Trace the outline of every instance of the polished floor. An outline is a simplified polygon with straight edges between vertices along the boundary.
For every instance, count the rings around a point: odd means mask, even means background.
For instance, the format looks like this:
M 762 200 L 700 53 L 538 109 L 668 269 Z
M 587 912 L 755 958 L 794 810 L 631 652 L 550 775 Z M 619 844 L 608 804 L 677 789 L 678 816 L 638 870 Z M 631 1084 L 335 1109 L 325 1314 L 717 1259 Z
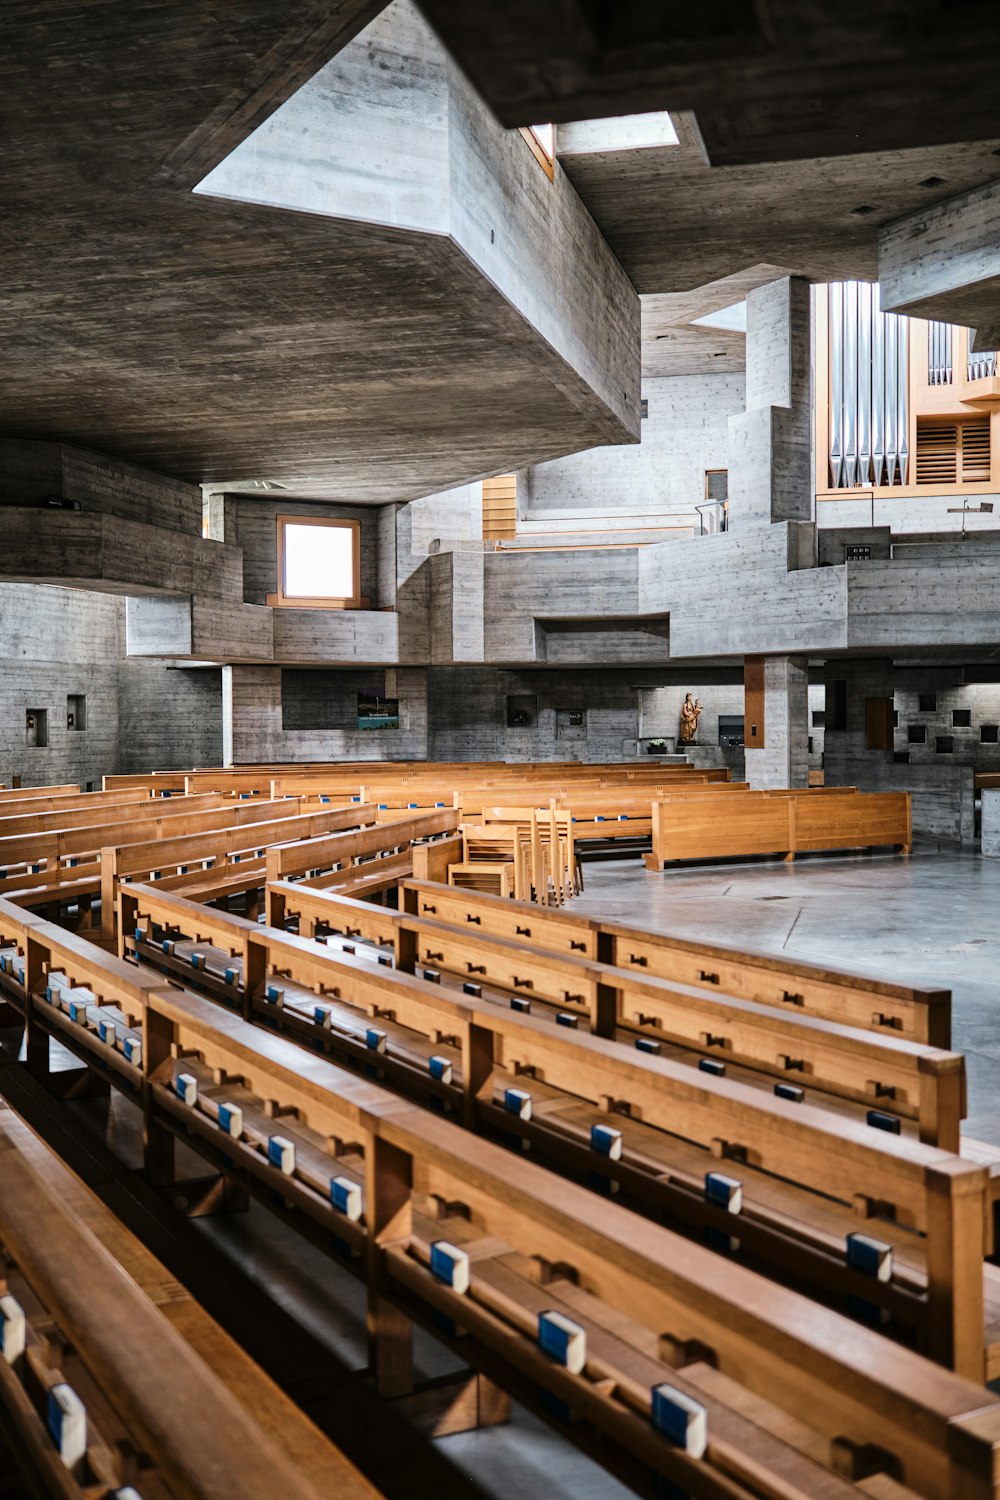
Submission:
M 809 856 L 790 864 L 769 861 L 677 868 L 661 873 L 649 872 L 637 858 L 585 863 L 585 891 L 572 902 L 573 909 L 629 921 L 654 930 L 792 956 L 889 979 L 950 988 L 953 993 L 953 1046 L 966 1054 L 969 1083 L 969 1113 L 964 1128 L 969 1135 L 1000 1145 L 1000 860 L 918 844 L 909 858 L 890 855 Z

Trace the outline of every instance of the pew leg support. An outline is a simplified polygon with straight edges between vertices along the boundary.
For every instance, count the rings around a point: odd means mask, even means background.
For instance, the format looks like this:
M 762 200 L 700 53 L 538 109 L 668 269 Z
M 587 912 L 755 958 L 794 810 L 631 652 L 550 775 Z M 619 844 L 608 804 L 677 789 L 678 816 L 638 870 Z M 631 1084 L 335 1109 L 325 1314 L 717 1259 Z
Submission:
M 20 1011 L 8 1002 L 0 997 L 0 1029 L 12 1028 L 16 1027 L 20 1028 L 23 1024 L 23 1018 Z
M 485 1376 L 468 1371 L 423 1384 L 410 1394 L 395 1399 L 392 1404 L 415 1428 L 427 1437 L 436 1438 L 503 1424 L 510 1419 L 511 1399 Z
M 240 1184 L 220 1174 L 177 1181 L 159 1189 L 161 1196 L 171 1203 L 174 1208 L 188 1218 L 197 1218 L 250 1210 L 250 1197 L 248 1191 Z

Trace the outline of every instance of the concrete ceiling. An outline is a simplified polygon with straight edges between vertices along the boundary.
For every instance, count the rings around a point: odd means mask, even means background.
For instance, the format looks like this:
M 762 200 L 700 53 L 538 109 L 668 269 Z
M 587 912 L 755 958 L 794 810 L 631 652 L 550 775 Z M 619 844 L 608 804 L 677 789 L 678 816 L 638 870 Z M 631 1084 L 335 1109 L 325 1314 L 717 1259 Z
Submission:
M 667 4 L 657 0 L 420 0 L 423 10 L 504 125 L 561 122 L 659 110 L 694 110 L 709 157 L 717 165 L 790 160 L 981 139 L 1000 135 L 1000 97 L 994 84 L 1000 17 L 995 0 L 864 0 L 728 0 L 721 4 Z
M 0 13 L 0 115 L 5 143 L 0 172 L 5 211 L 0 231 L 2 374 L 0 378 L 0 434 L 57 439 L 104 451 L 196 483 L 279 482 L 291 493 L 381 502 L 426 494 L 487 474 L 629 435 L 552 348 L 446 235 L 414 237 L 403 230 L 196 196 L 193 186 L 384 8 L 384 0 L 169 0 L 129 5 L 117 0 L 10 0 Z
M 708 166 L 690 121 L 680 116 L 678 145 L 616 152 L 559 152 L 559 160 L 640 294 L 684 293 L 742 273 L 759 264 L 781 267 L 815 280 L 877 279 L 879 230 L 886 224 L 999 176 L 1000 137 L 981 142 L 747 166 Z

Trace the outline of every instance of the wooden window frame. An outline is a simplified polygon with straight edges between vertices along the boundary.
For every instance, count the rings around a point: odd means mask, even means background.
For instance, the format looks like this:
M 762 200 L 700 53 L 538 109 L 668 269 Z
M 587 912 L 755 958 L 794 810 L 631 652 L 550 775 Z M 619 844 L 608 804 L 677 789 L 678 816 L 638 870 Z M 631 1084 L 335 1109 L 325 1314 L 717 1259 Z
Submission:
M 266 604 L 275 608 L 346 610 L 366 608 L 369 603 L 360 593 L 360 521 L 355 520 L 314 517 L 298 514 L 278 514 L 276 519 L 277 592 L 266 595 Z M 285 594 L 285 527 L 289 524 L 350 530 L 352 534 L 353 591 L 350 597 L 299 596 Z
M 550 157 L 534 132 L 530 127 L 518 127 L 520 133 L 550 181 L 554 181 L 554 157 Z

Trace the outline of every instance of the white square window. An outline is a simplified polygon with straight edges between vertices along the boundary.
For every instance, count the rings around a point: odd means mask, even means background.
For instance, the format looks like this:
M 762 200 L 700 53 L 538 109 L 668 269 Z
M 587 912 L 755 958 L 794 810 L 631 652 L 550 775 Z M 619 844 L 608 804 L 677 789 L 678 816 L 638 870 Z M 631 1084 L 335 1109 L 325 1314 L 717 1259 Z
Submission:
M 327 602 L 357 606 L 359 589 L 358 523 L 353 521 L 312 521 L 302 518 L 278 517 L 278 550 L 280 566 L 280 602 L 321 604 Z

